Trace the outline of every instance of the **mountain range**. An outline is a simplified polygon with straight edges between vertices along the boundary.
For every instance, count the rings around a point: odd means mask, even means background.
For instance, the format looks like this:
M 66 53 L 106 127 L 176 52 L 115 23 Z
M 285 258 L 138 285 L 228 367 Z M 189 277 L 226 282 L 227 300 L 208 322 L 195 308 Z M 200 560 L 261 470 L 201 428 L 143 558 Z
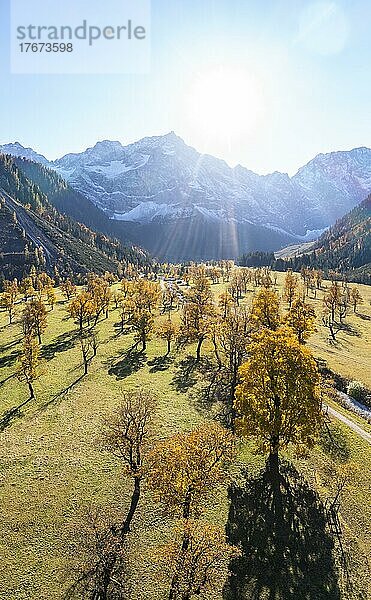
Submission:
M 56 171 L 77 195 L 67 205 L 58 207 L 87 225 L 106 232 L 144 247 L 160 259 L 173 261 L 236 258 L 246 251 L 273 251 L 289 244 L 315 239 L 327 228 L 367 197 L 371 190 L 371 149 L 364 147 L 318 155 L 291 177 L 278 171 L 268 175 L 259 175 L 240 165 L 232 168 L 224 161 L 209 155 L 200 154 L 172 132 L 162 136 L 148 137 L 126 146 L 117 141 L 103 141 L 81 153 L 68 154 L 52 162 L 30 148 L 25 148 L 17 142 L 0 146 L 0 152 L 27 159 Z

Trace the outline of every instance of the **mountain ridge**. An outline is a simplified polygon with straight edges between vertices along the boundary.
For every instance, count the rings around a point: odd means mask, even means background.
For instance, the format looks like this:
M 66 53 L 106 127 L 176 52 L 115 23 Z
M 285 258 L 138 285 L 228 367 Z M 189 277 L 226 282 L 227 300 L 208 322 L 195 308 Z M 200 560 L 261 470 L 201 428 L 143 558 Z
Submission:
M 243 252 L 254 250 L 276 250 L 289 244 L 314 239 L 355 206 L 371 191 L 371 150 L 365 146 L 349 150 L 317 155 L 292 176 L 277 171 L 266 175 L 259 175 L 243 166 L 230 167 L 225 161 L 208 154 L 202 155 L 171 131 L 165 135 L 146 137 L 125 146 L 118 141 L 102 140 L 84 152 L 67 154 L 47 165 L 55 170 L 76 190 L 85 196 L 113 222 L 120 222 L 119 231 L 138 245 L 142 245 L 159 258 L 176 261 L 194 259 L 194 249 L 197 245 L 196 232 L 203 250 L 196 259 L 236 258 Z M 163 239 L 172 235 L 171 245 Z M 23 152 L 18 146 L 14 151 Z

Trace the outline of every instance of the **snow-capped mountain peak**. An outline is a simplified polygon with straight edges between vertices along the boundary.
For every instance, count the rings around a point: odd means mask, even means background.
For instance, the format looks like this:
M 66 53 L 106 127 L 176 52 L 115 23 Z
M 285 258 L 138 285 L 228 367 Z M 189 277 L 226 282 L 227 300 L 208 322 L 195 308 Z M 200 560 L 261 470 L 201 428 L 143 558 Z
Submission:
M 49 161 L 42 155 L 36 152 L 31 148 L 26 148 L 17 141 L 10 143 L 0 146 L 0 152 L 4 154 L 8 154 L 14 156 L 28 159 L 45 165 L 49 164 Z

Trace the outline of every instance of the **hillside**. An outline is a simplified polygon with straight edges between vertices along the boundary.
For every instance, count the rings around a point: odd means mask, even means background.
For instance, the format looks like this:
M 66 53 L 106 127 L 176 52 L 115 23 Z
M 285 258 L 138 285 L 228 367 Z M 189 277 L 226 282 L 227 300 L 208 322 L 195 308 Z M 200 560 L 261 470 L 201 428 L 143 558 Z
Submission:
M 314 248 L 313 253 L 319 266 L 324 265 L 339 272 L 345 272 L 361 269 L 371 274 L 371 194 L 361 204 L 354 208 L 351 212 L 341 219 L 320 237 Z
M 132 247 L 125 248 L 119 241 L 109 238 L 102 233 L 98 233 L 62 214 L 50 203 L 47 195 L 19 169 L 12 157 L 0 154 L 0 196 L 2 200 L 0 217 L 2 224 L 0 271 L 4 278 L 21 277 L 29 268 L 30 264 L 45 263 L 45 267 L 52 273 L 57 268 L 60 274 L 83 273 L 94 269 L 99 272 L 110 271 L 116 272 L 120 261 L 144 264 L 148 260 L 146 254 L 139 249 Z M 50 179 L 50 186 L 55 185 L 52 173 Z
M 73 188 L 54 170 L 37 161 L 37 157 L 33 156 L 33 160 L 18 157 L 13 160 L 21 172 L 31 181 L 36 184 L 43 194 L 47 196 L 50 203 L 61 213 L 66 215 L 99 233 L 120 239 L 126 245 L 130 244 L 119 223 L 108 218 L 106 214 L 101 210 L 85 196 Z
M 252 253 L 243 255 L 240 260 L 240 264 L 244 266 L 269 266 L 276 270 L 283 270 L 292 269 L 297 271 L 304 267 L 319 268 L 327 274 L 332 270 L 340 276 L 345 275 L 348 280 L 367 284 L 371 284 L 371 195 L 367 198 L 325 232 L 321 236 L 316 242 L 298 245 L 291 245 L 275 253 Z
M 312 240 L 366 197 L 371 187 L 371 150 L 363 147 L 347 151 L 320 154 L 300 169 L 293 177 L 277 172 L 261 176 L 240 165 L 232 169 L 225 161 L 198 152 L 172 132 L 166 135 L 147 137 L 126 146 L 117 141 L 103 141 L 81 153 L 70 154 L 47 164 L 54 169 L 76 190 L 103 212 L 114 228 L 114 235 L 146 247 L 157 258 L 174 261 L 236 258 L 246 251 L 275 251 L 288 244 L 295 244 Z M 45 164 L 45 159 L 29 148 L 23 149 L 19 143 L 2 146 L 5 150 Z M 87 222 L 87 211 L 83 206 L 79 218 L 90 226 L 96 226 Z

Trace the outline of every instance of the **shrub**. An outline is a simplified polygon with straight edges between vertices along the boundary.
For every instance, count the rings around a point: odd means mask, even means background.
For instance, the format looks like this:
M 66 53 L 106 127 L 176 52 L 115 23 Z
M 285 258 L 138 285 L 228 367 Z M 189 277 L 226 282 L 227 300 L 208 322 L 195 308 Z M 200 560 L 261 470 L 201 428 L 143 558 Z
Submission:
M 365 387 L 361 382 L 357 381 L 350 381 L 347 387 L 347 393 L 350 397 L 359 402 L 364 402 L 367 396 L 367 391 Z

